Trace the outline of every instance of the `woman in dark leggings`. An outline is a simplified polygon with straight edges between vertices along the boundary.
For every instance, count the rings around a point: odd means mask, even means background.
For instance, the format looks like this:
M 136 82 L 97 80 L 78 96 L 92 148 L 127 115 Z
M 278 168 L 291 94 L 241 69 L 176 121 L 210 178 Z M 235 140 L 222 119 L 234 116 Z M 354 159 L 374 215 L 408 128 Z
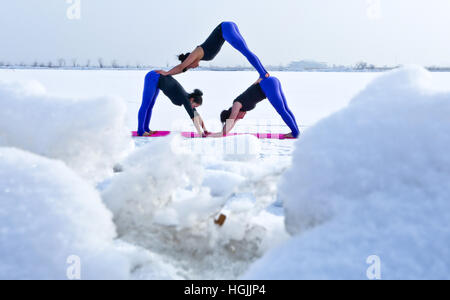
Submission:
M 187 112 L 194 123 L 194 125 L 199 135 L 205 136 L 208 132 L 205 127 L 204 122 L 196 110 L 196 108 L 202 105 L 203 100 L 202 97 L 203 93 L 197 89 L 189 95 L 180 84 L 180 83 L 171 76 L 163 76 L 153 71 L 151 71 L 146 75 L 145 80 L 142 104 L 138 114 L 138 136 L 150 136 L 155 133 L 149 129 L 149 124 L 151 119 L 153 107 L 159 94 L 159 90 L 162 90 L 167 97 L 171 100 L 174 105 L 180 106 L 184 106 Z
M 167 72 L 161 70 L 155 71 L 162 75 L 175 75 L 186 71 L 189 69 L 198 67 L 201 60 L 206 61 L 212 61 L 220 51 L 225 41 L 226 41 L 245 56 L 253 67 L 257 70 L 261 78 L 267 78 L 270 76 L 262 64 L 257 56 L 250 51 L 236 24 L 232 22 L 224 22 L 219 24 L 205 42 L 197 47 L 192 53 L 183 54 L 179 56 L 179 59 L 182 63 Z
M 272 76 L 268 78 L 259 80 L 249 88 L 235 100 L 231 108 L 222 112 L 220 117 L 221 121 L 224 125 L 222 132 L 210 134 L 209 137 L 217 137 L 226 136 L 233 128 L 236 124 L 237 121 L 244 118 L 247 112 L 253 110 L 259 102 L 267 98 L 292 132 L 285 136 L 287 138 L 297 138 L 300 133 L 295 117 L 288 106 L 280 82 L 277 78 Z

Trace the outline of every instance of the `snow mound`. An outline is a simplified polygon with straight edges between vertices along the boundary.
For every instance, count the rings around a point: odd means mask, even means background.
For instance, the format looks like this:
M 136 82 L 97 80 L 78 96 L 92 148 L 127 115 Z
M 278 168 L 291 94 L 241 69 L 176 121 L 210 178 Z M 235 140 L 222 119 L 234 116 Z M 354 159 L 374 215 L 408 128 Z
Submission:
M 245 181 L 245 177 L 234 173 L 221 170 L 206 170 L 204 178 L 202 185 L 206 187 L 210 188 L 211 194 L 213 196 L 227 196 L 243 183 Z
M 280 248 L 276 249 L 252 267 L 245 278 L 260 279 L 303 279 L 366 279 L 368 256 L 377 255 L 381 261 L 382 279 L 450 279 L 450 230 L 447 225 L 450 221 L 450 184 L 450 141 L 450 93 L 433 91 L 429 87 L 431 74 L 419 67 L 406 67 L 386 74 L 375 80 L 363 91 L 353 99 L 347 108 L 323 120 L 307 131 L 297 143 L 292 166 L 284 175 L 279 186 L 279 196 L 285 207 L 287 231 L 296 236 Z
M 119 221 L 123 217 L 128 218 L 124 214 L 137 212 L 136 209 L 144 213 L 142 221 L 153 219 L 160 209 L 167 209 L 167 219 L 158 218 L 161 222 L 182 227 L 190 227 L 202 213 L 197 214 L 198 210 L 204 208 L 207 214 L 211 214 L 220 207 L 221 203 L 215 203 L 211 206 L 207 203 L 210 199 L 209 190 L 201 187 L 203 172 L 202 168 L 198 168 L 195 161 L 187 154 L 173 155 L 170 142 L 166 139 L 160 139 L 148 146 L 141 147 L 129 156 L 122 165 L 124 171 L 114 178 L 106 189 L 103 195 L 106 203 Z M 181 210 L 182 214 L 176 214 L 172 209 L 181 206 L 186 206 Z
M 111 214 L 102 203 L 99 193 L 61 162 L 55 161 L 13 148 L 0 148 L 0 279 L 67 279 L 68 268 L 74 263 L 73 256 L 80 258 L 80 271 L 81 279 L 128 279 L 131 267 L 128 259 L 117 250 L 113 243 L 116 233 Z
M 212 279 L 235 278 L 243 273 L 250 263 L 262 255 L 268 246 L 267 238 L 276 238 L 274 232 L 280 228 L 284 230 L 283 219 L 277 216 L 266 214 L 260 209 L 256 209 L 252 202 L 240 205 L 227 206 L 235 191 L 244 180 L 241 176 L 224 170 L 206 169 L 202 156 L 178 152 L 182 137 L 176 137 L 172 140 L 162 139 L 153 141 L 149 144 L 138 149 L 127 158 L 122 164 L 123 171 L 115 176 L 105 189 L 102 195 L 106 204 L 114 214 L 114 221 L 121 239 L 140 246 L 162 256 L 178 270 L 181 277 L 189 279 Z M 214 224 L 214 219 L 222 211 L 229 217 L 223 228 Z M 257 221 L 262 215 L 267 220 L 266 224 Z
M 124 126 L 126 107 L 122 100 L 114 98 L 82 99 L 84 100 L 58 98 L 47 95 L 44 87 L 36 81 L 10 84 L 0 83 L 0 142 L 0 146 L 15 147 L 47 157 L 62 160 L 84 178 L 96 182 L 111 174 L 114 164 L 124 156 L 133 146 L 132 141 Z
M 253 162 L 259 158 L 261 151 L 261 141 L 254 135 L 244 135 L 230 136 L 223 138 L 190 139 L 180 139 L 175 141 L 176 143 L 173 148 L 177 153 L 184 154 L 194 153 L 206 156 L 212 156 L 216 159 L 222 159 L 230 161 Z

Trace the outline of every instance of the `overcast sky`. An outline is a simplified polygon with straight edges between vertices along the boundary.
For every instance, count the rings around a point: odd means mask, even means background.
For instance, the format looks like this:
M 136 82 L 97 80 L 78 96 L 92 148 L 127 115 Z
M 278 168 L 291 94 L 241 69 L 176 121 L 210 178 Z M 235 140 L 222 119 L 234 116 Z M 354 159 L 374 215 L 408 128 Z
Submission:
M 0 61 L 14 63 L 39 61 L 48 62 L 64 58 L 69 61 L 76 57 L 81 64 L 90 58 L 94 64 L 100 56 L 107 62 L 116 59 L 122 64 L 144 63 L 154 65 L 175 64 L 175 54 L 192 50 L 204 41 L 213 29 L 223 20 L 236 22 L 250 47 L 266 65 L 286 64 L 291 61 L 309 59 L 336 64 L 351 64 L 363 60 L 379 65 L 407 64 L 412 63 L 424 65 L 450 65 L 450 0 L 218 0 L 18 0 L 4 1 L 0 4 Z M 227 45 L 214 61 L 213 65 L 248 65 L 240 54 Z M 81 14 L 79 20 L 77 14 L 76 1 L 80 1 Z

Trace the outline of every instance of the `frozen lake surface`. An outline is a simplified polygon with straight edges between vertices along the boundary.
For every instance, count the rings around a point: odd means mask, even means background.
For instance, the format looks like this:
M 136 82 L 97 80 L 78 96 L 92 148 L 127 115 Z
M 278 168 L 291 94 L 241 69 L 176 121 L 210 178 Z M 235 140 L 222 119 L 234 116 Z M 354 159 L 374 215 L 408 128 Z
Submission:
M 137 114 L 141 101 L 143 86 L 143 79 L 147 71 L 117 71 L 25 70 L 0 70 L 0 81 L 11 81 L 37 80 L 45 86 L 48 94 L 60 97 L 91 98 L 109 95 L 123 98 L 127 104 L 127 118 L 126 123 L 130 131 L 135 130 Z M 281 80 L 288 104 L 295 115 L 303 131 L 321 119 L 345 106 L 353 96 L 366 86 L 366 84 L 379 75 L 375 73 L 315 73 L 273 72 L 271 76 L 276 76 Z M 199 87 L 204 93 L 204 105 L 198 109 L 210 131 L 220 131 L 219 115 L 221 111 L 230 107 L 234 99 L 256 81 L 257 75 L 253 72 L 225 72 L 199 71 L 180 75 L 176 77 L 188 92 Z M 194 129 L 184 109 L 173 105 L 161 92 L 154 108 L 151 124 L 151 130 L 193 131 Z M 261 132 L 288 133 L 288 129 L 268 101 L 263 101 L 240 122 L 234 130 L 236 132 Z M 294 141 L 261 140 L 260 159 L 265 160 L 272 158 L 283 159 L 289 158 Z M 154 139 L 135 139 L 138 146 L 151 143 Z
M 143 86 L 143 79 L 148 71 L 132 71 L 94 70 L 90 71 L 70 70 L 0 70 L 0 81 L 38 80 L 46 87 L 48 94 L 63 97 L 88 98 L 110 95 L 123 98 L 127 104 L 127 118 L 126 123 L 130 131 L 135 130 L 137 114 L 141 101 Z M 346 106 L 352 98 L 381 73 L 364 73 L 274 72 L 270 74 L 280 79 L 290 107 L 297 119 L 303 132 L 321 119 Z M 198 109 L 210 131 L 220 131 L 219 115 L 222 110 L 230 107 L 234 99 L 258 79 L 255 72 L 227 72 L 199 71 L 175 76 L 188 92 L 199 87 L 204 93 L 204 105 Z M 154 108 L 150 128 L 156 130 L 194 131 L 194 129 L 184 109 L 173 105 L 161 92 Z M 264 132 L 285 133 L 289 131 L 268 101 L 263 101 L 240 122 L 234 130 L 236 132 Z M 265 160 L 273 158 L 280 159 L 288 159 L 293 149 L 294 141 L 261 140 L 260 159 Z M 446 89 L 450 80 L 450 73 L 433 73 L 433 86 L 438 89 Z M 154 139 L 136 139 L 136 144 L 140 146 L 151 143 Z

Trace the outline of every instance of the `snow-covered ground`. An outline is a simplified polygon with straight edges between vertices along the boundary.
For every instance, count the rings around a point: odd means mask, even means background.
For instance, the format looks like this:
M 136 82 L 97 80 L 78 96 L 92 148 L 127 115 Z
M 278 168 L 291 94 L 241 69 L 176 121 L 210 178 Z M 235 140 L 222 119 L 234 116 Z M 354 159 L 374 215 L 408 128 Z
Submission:
M 366 278 L 366 257 L 377 254 L 386 261 L 385 278 L 449 278 L 449 205 L 446 196 L 450 174 L 450 160 L 443 150 L 450 146 L 448 119 L 450 73 L 429 73 L 421 69 L 412 68 L 387 74 L 373 73 L 272 73 L 281 80 L 289 104 L 304 132 L 299 141 L 259 140 L 249 135 L 222 139 L 184 139 L 175 135 L 165 138 L 130 138 L 128 131 L 135 130 L 145 71 L 100 71 L 0 70 L 0 278 L 66 278 L 67 256 L 74 255 L 80 257 L 82 278 L 203 279 L 264 278 Z M 230 106 L 233 99 L 257 79 L 255 72 L 190 72 L 176 77 L 188 91 L 198 88 L 204 91 L 204 105 L 199 110 L 210 130 L 219 130 L 219 112 Z M 184 109 L 172 105 L 161 93 L 153 111 L 152 130 L 193 130 Z M 235 130 L 242 132 L 285 132 L 289 131 L 266 100 L 247 116 Z M 222 228 L 214 224 L 214 218 L 220 211 L 229 217 Z M 411 257 L 405 257 L 405 249 L 411 250 Z
M 321 121 L 307 132 L 296 145 L 292 167 L 283 175 L 279 188 L 279 201 L 283 202 L 286 214 L 286 228 L 294 237 L 278 248 L 273 250 L 263 259 L 254 265 L 245 277 L 255 279 L 363 279 L 366 275 L 366 268 L 369 277 L 376 275 L 384 279 L 450 279 L 450 231 L 447 226 L 450 221 L 450 152 L 443 149 L 450 149 L 450 89 L 444 92 L 433 89 L 433 75 L 420 68 L 413 67 L 389 73 L 375 80 L 344 109 Z M 295 191 L 289 190 L 292 185 L 296 187 Z

